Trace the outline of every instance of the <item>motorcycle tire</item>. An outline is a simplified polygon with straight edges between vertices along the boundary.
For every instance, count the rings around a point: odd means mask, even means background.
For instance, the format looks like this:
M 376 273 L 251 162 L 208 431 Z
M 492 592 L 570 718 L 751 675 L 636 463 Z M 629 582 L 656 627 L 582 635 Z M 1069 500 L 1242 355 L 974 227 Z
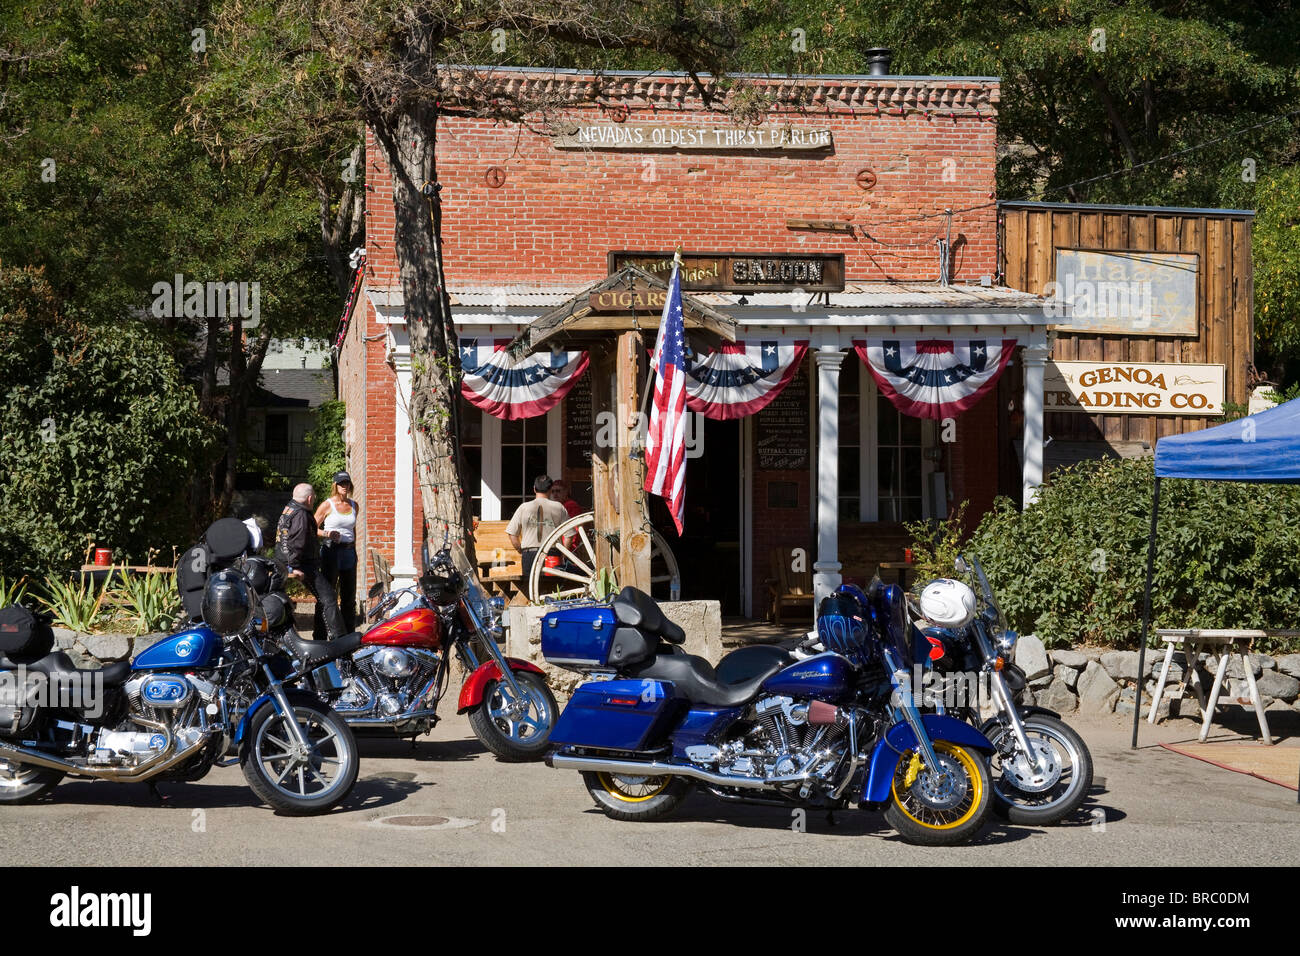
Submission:
M 0 804 L 19 805 L 35 802 L 53 790 L 66 775 L 60 771 L 0 760 Z
M 933 775 L 922 767 L 914 751 L 905 752 L 899 759 L 891 786 L 890 802 L 885 811 L 885 819 L 906 842 L 928 846 L 951 846 L 969 841 L 984 827 L 991 811 L 991 781 L 986 761 L 981 753 L 947 741 L 935 740 L 933 746 L 944 768 L 953 775 L 959 788 L 956 794 L 939 792 L 932 789 Z
M 240 765 L 249 786 L 260 799 L 278 812 L 288 815 L 312 815 L 326 812 L 340 803 L 352 790 L 359 772 L 359 755 L 353 732 L 338 714 L 324 705 L 295 695 L 290 700 L 297 722 L 305 728 L 312 750 L 307 766 L 294 766 L 281 742 L 293 740 L 293 735 L 273 705 L 262 706 L 252 719 L 240 753 Z M 326 761 L 339 765 L 334 777 L 318 790 L 308 792 L 308 774 L 321 780 L 320 771 Z M 286 756 L 277 760 L 277 752 Z
M 1082 738 L 1063 721 L 1043 714 L 1033 714 L 1022 719 L 1027 736 L 1035 746 L 1046 743 L 1051 749 L 1057 780 L 1045 791 L 1033 792 L 1017 786 L 1016 775 L 999 754 L 1003 736 L 1012 734 L 1010 727 L 996 720 L 986 723 L 986 735 L 999 750 L 994 759 L 993 809 L 997 815 L 1013 823 L 1025 825 L 1044 825 L 1056 823 L 1070 816 L 1082 805 L 1092 785 L 1093 767 L 1091 755 Z
M 511 720 L 505 709 L 509 703 L 509 685 L 502 681 L 491 681 L 486 684 L 481 703 L 469 711 L 469 721 L 476 736 L 487 749 L 502 761 L 519 762 L 542 759 L 549 748 L 549 738 L 558 715 L 558 705 L 543 676 L 529 671 L 515 671 L 513 677 L 530 699 L 526 720 Z
M 691 784 L 681 777 L 670 775 L 640 777 L 591 771 L 583 771 L 582 778 L 597 807 L 609 817 L 623 821 L 652 821 L 665 816 L 678 806 L 690 791 Z

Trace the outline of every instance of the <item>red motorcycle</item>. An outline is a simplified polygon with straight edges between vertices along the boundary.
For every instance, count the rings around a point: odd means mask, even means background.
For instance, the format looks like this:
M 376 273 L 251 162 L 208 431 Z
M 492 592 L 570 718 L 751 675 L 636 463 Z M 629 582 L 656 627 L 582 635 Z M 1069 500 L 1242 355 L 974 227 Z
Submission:
M 456 713 L 466 713 L 477 738 L 498 758 L 514 762 L 544 757 L 559 708 L 541 669 L 530 662 L 504 656 L 501 651 L 503 598 L 488 598 L 462 550 L 444 546 L 431 561 L 425 548 L 422 573 L 416 586 L 382 594 L 382 584 L 371 589 L 370 599 L 379 599 L 366 620 L 381 620 L 362 634 L 362 648 L 312 672 L 315 691 L 356 730 L 372 729 L 414 738 L 430 731 L 439 719 L 436 710 L 446 688 L 453 651 L 469 674 L 460 691 Z

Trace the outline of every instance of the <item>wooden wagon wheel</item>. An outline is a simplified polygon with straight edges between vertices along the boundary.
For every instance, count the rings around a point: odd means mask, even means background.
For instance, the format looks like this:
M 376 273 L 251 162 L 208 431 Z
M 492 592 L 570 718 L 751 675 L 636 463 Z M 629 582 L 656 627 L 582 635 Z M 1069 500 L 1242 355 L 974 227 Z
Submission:
M 597 565 L 595 549 L 597 539 L 594 512 L 588 512 L 569 519 L 553 531 L 540 545 L 527 581 L 527 594 L 530 601 L 540 603 L 544 598 L 559 599 L 575 599 L 593 596 Z M 651 550 L 651 595 L 658 600 L 680 600 L 680 571 L 676 560 L 666 540 L 658 531 L 653 531 Z M 547 556 L 556 558 L 549 568 L 546 564 Z

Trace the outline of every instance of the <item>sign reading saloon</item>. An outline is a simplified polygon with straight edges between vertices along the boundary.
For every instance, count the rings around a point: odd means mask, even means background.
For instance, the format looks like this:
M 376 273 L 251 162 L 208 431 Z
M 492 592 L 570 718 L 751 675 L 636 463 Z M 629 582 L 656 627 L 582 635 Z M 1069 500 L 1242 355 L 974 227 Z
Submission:
M 764 126 L 755 128 L 649 125 L 609 123 L 576 124 L 571 128 L 552 137 L 552 144 L 558 148 L 645 150 L 675 149 L 700 151 L 747 150 L 804 151 L 829 149 L 833 146 L 831 130 L 783 126 Z
M 1047 363 L 1044 379 L 1044 409 L 1049 412 L 1144 414 L 1191 416 L 1217 416 L 1223 413 L 1225 381 L 1223 365 L 1187 364 L 1062 362 Z
M 844 289 L 844 254 L 684 253 L 681 271 L 682 288 L 686 291 L 752 292 L 772 291 L 835 292 Z M 630 264 L 667 281 L 672 272 L 673 252 L 609 252 L 609 270 L 611 274 Z

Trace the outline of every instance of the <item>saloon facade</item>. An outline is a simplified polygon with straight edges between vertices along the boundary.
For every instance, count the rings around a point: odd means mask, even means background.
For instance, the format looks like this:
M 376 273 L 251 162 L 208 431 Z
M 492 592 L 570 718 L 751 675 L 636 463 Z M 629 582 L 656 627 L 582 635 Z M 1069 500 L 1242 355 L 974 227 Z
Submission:
M 446 266 L 465 375 L 466 492 L 481 520 L 508 520 L 540 472 L 568 479 L 580 504 L 590 508 L 591 451 L 600 436 L 586 353 L 561 346 L 527 355 L 504 349 L 535 325 L 618 313 L 638 317 L 651 344 L 663 295 L 637 276 L 668 278 L 673 249 L 681 246 L 687 310 L 731 320 L 736 341 L 698 349 L 692 357 L 685 535 L 656 520 L 682 565 L 682 596 L 721 599 L 724 612 L 761 616 L 774 563 L 805 555 L 819 590 L 872 574 L 877 562 L 901 558 L 904 521 L 944 517 L 963 500 L 978 517 L 999 493 L 1028 501 L 1043 478 L 1045 378 L 1052 315 L 1038 295 L 999 284 L 998 213 L 993 193 L 999 84 L 994 78 L 870 76 L 747 79 L 772 105 L 761 122 L 741 128 L 703 104 L 685 75 L 596 76 L 558 71 L 499 70 L 494 78 L 507 89 L 530 88 L 574 104 L 546 124 L 510 125 L 454 116 L 441 119 L 439 150 Z M 414 575 L 422 521 L 406 407 L 411 359 L 392 235 L 391 176 L 371 136 L 367 153 L 367 258 L 340 348 L 340 390 L 350 420 L 349 465 L 362 506 L 358 545 L 388 558 L 398 579 Z

